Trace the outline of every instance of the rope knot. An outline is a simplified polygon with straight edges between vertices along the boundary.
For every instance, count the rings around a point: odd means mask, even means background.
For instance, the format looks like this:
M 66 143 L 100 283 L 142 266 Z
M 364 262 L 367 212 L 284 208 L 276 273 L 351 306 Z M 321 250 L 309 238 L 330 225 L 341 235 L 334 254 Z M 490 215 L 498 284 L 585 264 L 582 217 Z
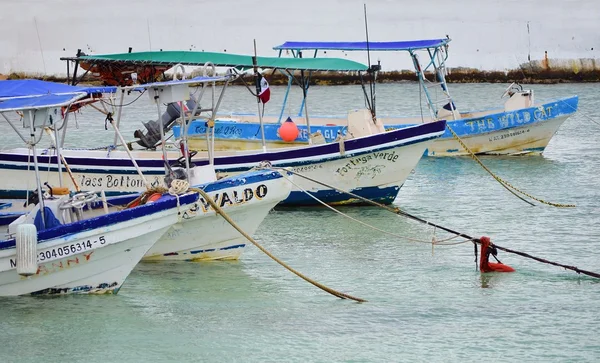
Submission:
M 184 193 L 189 189 L 189 185 L 188 181 L 180 179 L 174 179 L 171 183 L 171 185 L 168 191 L 170 195 L 171 195 L 175 196 L 177 201 L 178 216 L 178 220 L 180 223 L 181 219 L 181 215 L 179 195 Z

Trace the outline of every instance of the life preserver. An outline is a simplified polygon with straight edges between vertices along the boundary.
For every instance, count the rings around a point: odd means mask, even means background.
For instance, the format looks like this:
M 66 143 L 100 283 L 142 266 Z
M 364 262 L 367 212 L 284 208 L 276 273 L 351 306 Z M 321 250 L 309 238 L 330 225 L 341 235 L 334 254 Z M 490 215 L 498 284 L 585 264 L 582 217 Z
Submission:
M 158 200 L 162 197 L 162 193 L 155 193 L 151 195 L 150 195 L 146 201 L 146 204 L 154 202 Z
M 489 262 L 489 256 L 492 252 L 490 246 L 491 242 L 489 237 L 484 236 L 480 238 L 481 245 L 480 268 L 480 272 L 486 273 L 487 272 L 514 272 L 515 269 L 507 265 L 500 263 L 495 263 Z

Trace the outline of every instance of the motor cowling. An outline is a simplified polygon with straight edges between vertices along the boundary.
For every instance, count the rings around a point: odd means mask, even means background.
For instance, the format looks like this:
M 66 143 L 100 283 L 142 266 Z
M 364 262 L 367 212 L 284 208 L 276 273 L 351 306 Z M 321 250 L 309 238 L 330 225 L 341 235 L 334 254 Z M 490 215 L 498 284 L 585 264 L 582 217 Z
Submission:
M 176 169 L 169 168 L 169 172 L 167 176 L 163 179 L 167 187 L 170 187 L 173 180 L 179 179 L 180 180 L 187 180 L 187 174 L 184 168 L 174 168 Z
M 152 120 L 142 124 L 146 129 L 145 133 L 139 129 L 134 132 L 134 137 L 136 138 L 139 145 L 145 148 L 155 148 L 157 143 L 161 140 L 160 122 L 157 120 Z M 163 128 L 163 133 L 167 134 L 175 124 L 175 122 L 181 115 L 179 104 L 174 102 L 175 103 L 168 103 L 166 111 L 161 116 Z M 186 108 L 193 110 L 197 103 L 191 98 L 186 103 Z

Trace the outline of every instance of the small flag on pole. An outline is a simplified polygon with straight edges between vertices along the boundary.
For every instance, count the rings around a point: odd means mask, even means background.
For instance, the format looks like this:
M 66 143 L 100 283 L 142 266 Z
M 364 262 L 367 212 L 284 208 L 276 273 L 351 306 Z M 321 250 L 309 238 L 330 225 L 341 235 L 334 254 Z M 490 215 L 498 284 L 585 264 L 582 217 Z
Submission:
M 259 96 L 260 100 L 263 104 L 266 104 L 270 99 L 270 91 L 268 82 L 267 82 L 266 78 L 259 74 L 260 78 L 260 92 L 258 96 Z

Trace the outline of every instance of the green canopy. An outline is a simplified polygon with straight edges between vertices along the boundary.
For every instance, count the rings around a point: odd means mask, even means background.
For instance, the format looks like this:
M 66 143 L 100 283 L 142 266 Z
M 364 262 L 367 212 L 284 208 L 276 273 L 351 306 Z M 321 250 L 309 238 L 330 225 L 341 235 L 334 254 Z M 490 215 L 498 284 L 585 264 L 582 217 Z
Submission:
M 81 60 L 97 64 L 110 63 L 148 65 L 154 65 L 175 66 L 176 64 L 201 66 L 208 62 L 212 63 L 217 67 L 236 67 L 249 68 L 253 67 L 252 56 L 225 53 L 186 51 L 149 51 L 147 52 L 139 52 L 99 55 L 87 55 L 68 59 L 75 60 Z M 257 57 L 257 66 L 263 68 L 296 70 L 315 71 L 365 71 L 369 68 L 363 64 L 351 60 L 336 58 L 289 58 L 267 57 Z

